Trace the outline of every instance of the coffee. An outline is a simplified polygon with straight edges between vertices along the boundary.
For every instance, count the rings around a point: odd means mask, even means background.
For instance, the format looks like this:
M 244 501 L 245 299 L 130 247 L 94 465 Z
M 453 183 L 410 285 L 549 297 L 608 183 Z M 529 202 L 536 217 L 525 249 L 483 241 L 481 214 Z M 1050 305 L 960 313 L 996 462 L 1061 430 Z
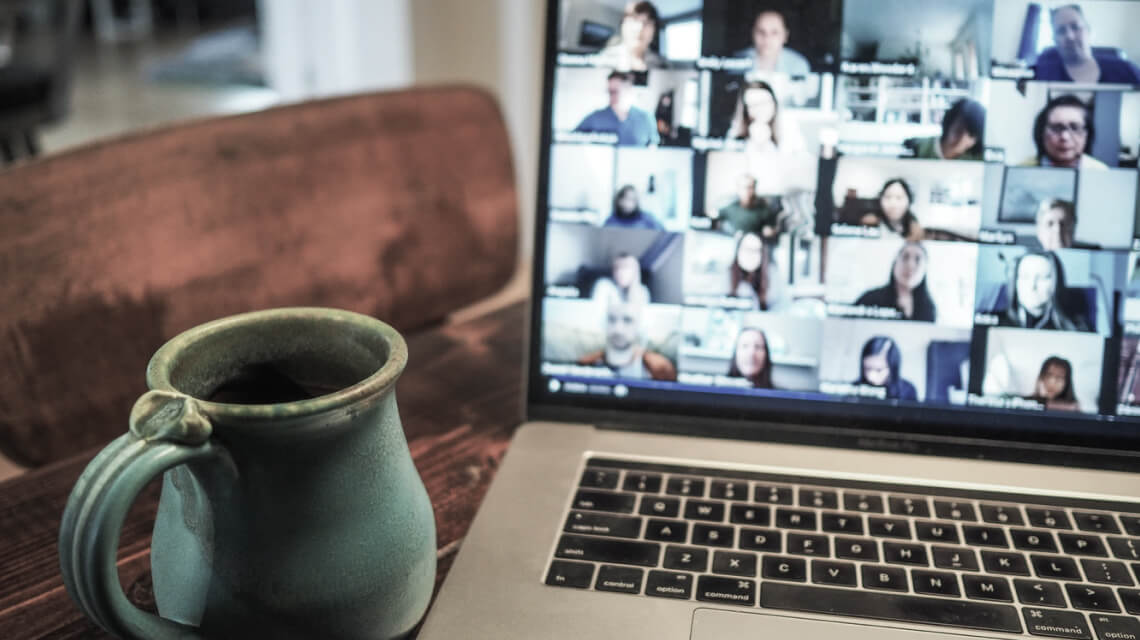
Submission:
M 333 393 L 352 384 L 338 384 L 334 382 L 316 382 L 299 380 L 287 370 L 294 368 L 284 364 L 271 362 L 245 365 L 210 393 L 205 399 L 212 402 L 235 404 L 272 404 L 302 401 Z

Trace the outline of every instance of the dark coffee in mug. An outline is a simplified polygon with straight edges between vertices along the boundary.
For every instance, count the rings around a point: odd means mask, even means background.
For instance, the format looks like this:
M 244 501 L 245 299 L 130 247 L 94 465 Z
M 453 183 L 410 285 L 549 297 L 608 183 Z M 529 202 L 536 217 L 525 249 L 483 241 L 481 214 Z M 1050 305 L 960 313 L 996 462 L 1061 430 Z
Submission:
M 334 393 L 360 381 L 348 370 L 335 379 L 315 379 L 298 372 L 297 363 L 285 362 L 265 362 L 244 365 L 207 395 L 206 400 L 213 402 L 235 404 L 276 404 L 307 400 Z

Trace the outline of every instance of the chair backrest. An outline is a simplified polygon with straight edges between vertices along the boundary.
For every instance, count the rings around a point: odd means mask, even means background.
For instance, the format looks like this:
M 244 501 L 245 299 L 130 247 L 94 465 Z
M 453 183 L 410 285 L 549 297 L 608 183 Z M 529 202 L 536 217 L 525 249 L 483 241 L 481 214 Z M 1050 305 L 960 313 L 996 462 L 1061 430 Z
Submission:
M 486 93 L 464 88 L 436 88 L 348 97 L 287 106 L 252 114 L 201 121 L 97 144 L 0 173 L 0 383 L 0 450 L 23 465 L 39 465 L 103 442 L 124 431 L 131 403 L 144 390 L 143 375 L 149 356 L 171 336 L 207 320 L 248 310 L 295 305 L 333 306 L 371 314 L 405 331 L 439 322 L 452 311 L 497 291 L 512 275 L 517 257 L 517 204 L 508 137 L 497 105 Z

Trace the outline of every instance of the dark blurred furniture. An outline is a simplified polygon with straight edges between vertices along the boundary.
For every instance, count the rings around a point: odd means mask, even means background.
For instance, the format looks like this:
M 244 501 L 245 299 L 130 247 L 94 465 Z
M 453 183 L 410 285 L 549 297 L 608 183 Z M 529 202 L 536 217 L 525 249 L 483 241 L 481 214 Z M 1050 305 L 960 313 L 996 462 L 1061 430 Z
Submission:
M 406 332 L 440 323 L 453 311 L 496 292 L 512 275 L 517 257 L 517 205 L 509 143 L 499 109 L 488 94 L 461 88 L 438 88 L 357 96 L 299 104 L 239 116 L 206 120 L 114 140 L 17 167 L 0 174 L 0 360 L 0 449 L 20 465 L 37 466 L 89 449 L 124 432 L 131 404 L 145 390 L 143 374 L 150 355 L 170 337 L 204 321 L 248 310 L 295 305 L 335 306 L 377 316 Z
M 44 125 L 60 121 L 67 114 L 70 97 L 71 73 L 76 37 L 82 9 L 82 0 L 0 0 L 0 45 L 7 54 L 0 58 L 0 168 L 22 157 L 30 157 L 39 154 L 38 129 Z

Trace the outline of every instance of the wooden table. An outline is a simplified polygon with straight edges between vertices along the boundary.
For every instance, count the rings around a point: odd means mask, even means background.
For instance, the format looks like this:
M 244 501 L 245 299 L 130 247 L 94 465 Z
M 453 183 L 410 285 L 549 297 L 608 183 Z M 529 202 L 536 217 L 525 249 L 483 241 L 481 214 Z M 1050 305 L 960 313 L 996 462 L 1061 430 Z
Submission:
M 479 317 L 408 337 L 410 362 L 396 390 L 410 449 L 434 506 L 438 536 L 438 589 L 485 493 L 521 415 L 524 305 L 520 303 Z M 59 569 L 57 545 L 60 518 L 72 485 L 98 448 L 0 483 L 0 639 L 109 637 L 80 613 L 65 591 Z M 150 534 L 156 510 L 159 484 L 156 480 L 143 492 L 123 527 L 120 546 L 119 570 L 125 593 L 136 605 L 154 611 L 149 569 Z

